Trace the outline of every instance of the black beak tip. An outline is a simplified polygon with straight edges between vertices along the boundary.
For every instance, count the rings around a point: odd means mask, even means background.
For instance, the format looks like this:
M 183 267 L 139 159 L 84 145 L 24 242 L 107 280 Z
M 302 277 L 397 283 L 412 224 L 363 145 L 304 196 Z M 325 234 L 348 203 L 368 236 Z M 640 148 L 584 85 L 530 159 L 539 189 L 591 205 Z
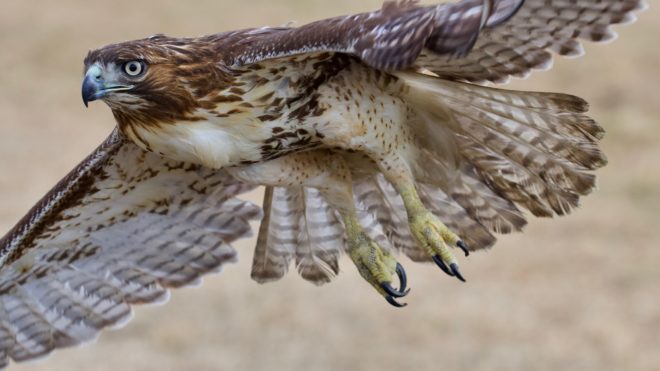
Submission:
M 90 86 L 86 84 L 84 84 L 82 90 L 82 99 L 85 106 L 86 107 L 88 107 L 90 102 L 94 100 L 94 96 L 96 92 L 97 91 Z
M 98 83 L 91 78 L 87 76 L 83 82 L 81 91 L 82 99 L 86 107 L 88 107 L 90 102 L 98 99 L 99 91 L 100 87 L 99 87 Z

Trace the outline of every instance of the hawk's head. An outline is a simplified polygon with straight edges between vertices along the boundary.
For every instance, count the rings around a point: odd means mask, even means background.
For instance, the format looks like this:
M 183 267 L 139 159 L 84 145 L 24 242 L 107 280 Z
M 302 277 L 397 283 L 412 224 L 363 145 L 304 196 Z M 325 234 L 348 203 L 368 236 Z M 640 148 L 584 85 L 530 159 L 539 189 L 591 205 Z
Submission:
M 191 119 L 196 109 L 203 105 L 204 99 L 228 83 L 228 74 L 219 67 L 218 56 L 213 40 L 208 38 L 194 39 L 179 39 L 158 35 L 148 38 L 116 44 L 112 44 L 90 52 L 85 59 L 85 75 L 82 87 L 82 97 L 85 105 L 94 100 L 102 100 L 110 106 L 120 125 L 134 123 L 146 125 L 166 123 Z

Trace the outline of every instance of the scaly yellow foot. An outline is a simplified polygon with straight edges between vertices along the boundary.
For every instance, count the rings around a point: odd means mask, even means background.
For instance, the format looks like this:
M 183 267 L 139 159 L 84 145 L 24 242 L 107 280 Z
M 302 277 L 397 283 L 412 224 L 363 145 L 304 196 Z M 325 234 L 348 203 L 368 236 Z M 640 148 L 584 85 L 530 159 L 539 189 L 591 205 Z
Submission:
M 428 211 L 424 211 L 412 216 L 409 220 L 409 226 L 412 234 L 415 238 L 439 267 L 448 275 L 457 277 L 461 281 L 465 282 L 464 278 L 460 272 L 457 260 L 447 246 L 456 246 L 462 249 L 467 256 L 469 252 L 465 244 L 460 240 L 458 236 L 449 229 L 432 214 Z
M 467 257 L 470 251 L 462 240 L 431 213 L 426 208 L 419 197 L 413 183 L 409 183 L 400 186 L 398 189 L 400 193 L 409 217 L 409 227 L 413 236 L 426 251 L 427 253 L 442 270 L 450 276 L 454 276 L 464 282 L 465 280 L 460 272 L 458 264 L 456 259 L 447 246 L 456 246 L 463 250 Z
M 405 271 L 401 265 L 394 259 L 389 251 L 383 249 L 370 238 L 363 234 L 352 241 L 349 241 L 349 254 L 362 277 L 374 287 L 380 294 L 384 296 L 389 303 L 397 307 L 404 307 L 406 304 L 397 303 L 396 298 L 401 298 L 408 294 L 410 290 L 406 288 L 407 282 Z M 394 273 L 398 276 L 400 283 L 400 289 L 393 288 L 392 284 Z
M 345 213 L 343 217 L 348 239 L 348 253 L 363 278 L 369 283 L 392 305 L 398 307 L 402 307 L 406 305 L 396 301 L 396 299 L 406 296 L 410 290 L 406 288 L 407 284 L 407 279 L 405 271 L 388 250 L 382 248 L 368 236 L 363 231 L 354 213 Z M 395 289 L 392 285 L 394 274 L 398 276 L 400 283 L 399 289 Z

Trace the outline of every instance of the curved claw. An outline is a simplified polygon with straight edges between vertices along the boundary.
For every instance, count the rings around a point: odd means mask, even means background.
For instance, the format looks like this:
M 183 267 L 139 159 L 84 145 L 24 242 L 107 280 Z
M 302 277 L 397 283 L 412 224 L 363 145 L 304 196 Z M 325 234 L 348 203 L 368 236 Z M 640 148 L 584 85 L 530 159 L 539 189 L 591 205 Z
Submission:
M 402 265 L 401 264 L 397 262 L 396 268 L 396 272 L 400 282 L 400 289 L 398 289 L 402 292 L 408 292 L 406 291 L 407 285 L 407 277 L 406 272 Z
M 460 239 L 457 243 L 457 247 L 459 247 L 464 253 L 466 257 L 468 257 L 470 253 L 470 252 L 466 244 L 461 240 Z
M 449 269 L 446 265 L 442 259 L 439 255 L 434 255 L 432 258 L 433 260 L 440 269 L 448 275 L 453 277 L 454 275 Z
M 381 288 L 391 297 L 398 298 L 406 296 L 409 292 L 409 289 L 404 291 L 398 291 L 393 288 L 389 282 L 384 282 L 380 284 Z
M 451 271 L 457 278 L 463 282 L 467 282 L 466 281 L 460 272 L 458 265 L 455 263 L 451 263 L 450 266 Z
M 407 306 L 407 303 L 400 303 L 395 300 L 392 296 L 389 296 L 385 297 L 388 303 L 395 307 L 400 308 Z

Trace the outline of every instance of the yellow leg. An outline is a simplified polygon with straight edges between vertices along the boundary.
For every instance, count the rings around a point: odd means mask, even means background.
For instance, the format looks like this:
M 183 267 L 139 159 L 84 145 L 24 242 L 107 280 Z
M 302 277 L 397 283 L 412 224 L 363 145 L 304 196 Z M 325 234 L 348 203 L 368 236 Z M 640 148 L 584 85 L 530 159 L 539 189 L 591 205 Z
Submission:
M 456 246 L 462 249 L 467 256 L 469 253 L 467 248 L 460 238 L 447 227 L 430 212 L 425 207 L 420 199 L 413 183 L 411 182 L 397 187 L 406 208 L 409 220 L 409 225 L 412 235 L 441 269 L 450 276 L 454 276 L 463 281 L 465 280 L 460 272 L 457 260 L 447 246 Z
M 406 287 L 407 281 L 405 271 L 399 262 L 397 262 L 388 250 L 381 248 L 378 244 L 365 234 L 354 211 L 344 211 L 340 213 L 343 220 L 348 241 L 349 255 L 363 278 L 373 286 L 380 294 L 384 296 L 389 303 L 397 307 L 402 307 L 406 305 L 397 302 L 396 299 L 407 295 L 409 291 Z M 393 288 L 392 281 L 395 274 L 398 276 L 400 283 L 400 289 Z
M 403 306 L 394 299 L 406 296 L 406 276 L 403 267 L 393 258 L 391 254 L 366 235 L 358 220 L 353 199 L 351 172 L 343 157 L 323 150 L 294 153 L 265 163 L 229 169 L 233 176 L 248 183 L 275 186 L 304 186 L 318 189 L 330 205 L 341 214 L 346 231 L 349 254 L 362 276 L 392 305 Z M 392 285 L 394 275 L 398 276 L 401 287 L 397 290 Z

